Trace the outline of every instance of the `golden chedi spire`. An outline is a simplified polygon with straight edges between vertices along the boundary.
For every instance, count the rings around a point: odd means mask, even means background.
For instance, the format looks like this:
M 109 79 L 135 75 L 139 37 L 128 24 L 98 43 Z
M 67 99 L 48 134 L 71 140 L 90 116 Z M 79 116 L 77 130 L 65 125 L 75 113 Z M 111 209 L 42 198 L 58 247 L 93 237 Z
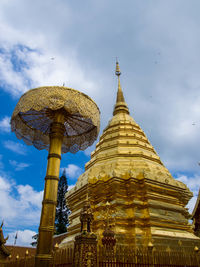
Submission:
M 93 232 L 99 236 L 99 240 L 103 237 L 103 233 L 105 229 L 104 224 L 105 204 L 108 200 L 113 211 L 110 221 L 116 236 L 117 244 L 121 244 L 137 246 L 146 246 L 154 240 L 153 245 L 156 247 L 171 243 L 173 247 L 179 238 L 188 238 L 188 243 L 197 239 L 192 232 L 191 226 L 188 222 L 189 214 L 185 206 L 192 195 L 186 185 L 179 181 L 174 179 L 159 157 L 154 148 L 141 128 L 136 122 L 133 117 L 129 115 L 129 110 L 124 98 L 120 82 L 120 70 L 118 61 L 116 66 L 116 74 L 118 77 L 118 88 L 116 102 L 113 113 L 113 117 L 109 121 L 107 126 L 100 137 L 95 149 L 91 154 L 91 159 L 85 166 L 85 172 L 79 177 L 75 187 L 72 188 L 67 194 L 67 201 L 72 212 L 70 216 L 71 223 L 68 229 L 68 238 L 62 243 L 72 240 L 76 234 L 80 232 L 80 224 L 79 217 L 80 211 L 83 206 L 88 192 L 92 210 L 94 215 L 93 228 Z
M 96 149 L 92 152 L 91 156 L 91 160 L 85 166 L 86 170 L 91 168 L 93 166 L 103 167 L 108 164 L 112 164 L 112 166 L 118 166 L 121 170 L 129 172 L 130 162 L 133 166 L 131 167 L 136 171 L 141 171 L 141 168 L 143 171 L 152 172 L 157 167 L 162 169 L 167 175 L 171 176 L 168 171 L 164 166 L 156 152 L 143 131 L 140 127 L 130 115 L 128 107 L 124 97 L 123 92 L 121 87 L 120 78 L 121 73 L 118 61 L 116 61 L 116 69 L 115 73 L 118 78 L 118 87 L 116 101 L 114 108 L 113 115 L 107 126 L 104 130 L 101 136 L 99 141 L 96 145 Z M 127 166 L 121 166 L 125 164 Z M 123 156 L 125 158 L 122 160 Z M 107 170 L 111 168 L 107 168 Z
M 129 114 L 129 111 L 126 103 L 124 97 L 121 86 L 120 81 L 120 76 L 121 74 L 118 61 L 116 61 L 116 69 L 115 73 L 118 77 L 118 89 L 116 103 L 114 108 L 113 115 L 116 115 L 118 113 L 124 113 Z
M 113 173 L 116 173 L 118 177 L 130 177 L 131 173 L 136 177 L 142 173 L 149 179 L 155 180 L 160 182 L 169 183 L 174 186 L 178 184 L 181 188 L 186 187 L 179 181 L 174 180 L 172 176 L 162 162 L 159 156 L 141 128 L 136 122 L 132 116 L 130 116 L 128 107 L 124 97 L 120 82 L 120 77 L 121 73 L 118 61 L 116 63 L 116 69 L 115 73 L 118 78 L 118 88 L 115 106 L 114 107 L 113 116 L 100 137 L 99 141 L 96 145 L 96 149 L 92 152 L 90 161 L 86 163 L 85 168 L 86 172 L 83 176 L 78 178 L 80 182 L 86 181 L 90 178 L 98 176 L 98 180 L 104 174 L 112 177 Z

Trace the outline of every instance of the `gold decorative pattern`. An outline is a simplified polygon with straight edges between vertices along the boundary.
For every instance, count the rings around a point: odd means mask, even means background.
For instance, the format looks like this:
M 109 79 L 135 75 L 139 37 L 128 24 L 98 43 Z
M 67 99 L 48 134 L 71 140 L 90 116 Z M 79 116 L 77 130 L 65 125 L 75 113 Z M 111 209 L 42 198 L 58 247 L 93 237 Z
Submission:
M 80 150 L 84 150 L 96 140 L 100 128 L 99 119 L 100 113 L 98 108 L 94 101 L 85 94 L 71 88 L 54 86 L 49 86 L 47 87 L 42 87 L 30 90 L 21 97 L 13 113 L 11 120 L 11 128 L 19 139 L 23 139 L 27 145 L 33 145 L 40 150 L 49 148 L 49 139 L 50 127 L 54 119 L 55 111 L 61 111 L 64 115 L 64 127 L 65 125 L 64 137 L 62 147 L 62 153 L 70 152 L 74 153 Z
M 89 97 L 82 93 L 70 88 L 52 86 L 54 87 L 42 87 L 30 90 L 21 97 L 13 113 L 11 120 L 11 128 L 19 139 L 23 139 L 27 145 L 33 145 L 38 149 L 49 149 L 47 169 L 45 180 L 45 185 L 40 222 L 39 232 L 35 262 L 35 266 L 40 267 L 44 266 L 49 267 L 52 260 L 52 240 L 54 231 L 55 219 L 55 211 L 57 200 L 57 194 L 61 156 L 61 152 L 65 153 L 69 151 L 74 153 L 79 150 L 83 150 L 93 143 L 98 134 L 99 128 L 99 110 L 95 103 Z
M 113 116 L 104 130 L 95 149 L 91 154 L 91 159 L 85 166 L 85 172 L 79 177 L 75 187 L 70 190 L 66 195 L 67 201 L 71 211 L 70 220 L 71 222 L 68 228 L 68 237 L 63 242 L 63 244 L 74 237 L 79 229 L 80 222 L 78 218 L 86 193 L 88 193 L 94 217 L 92 228 L 99 241 L 103 235 L 105 220 L 103 214 L 105 214 L 105 203 L 109 201 L 111 209 L 114 211 L 110 219 L 116 238 L 117 244 L 126 245 L 137 247 L 147 247 L 151 242 L 155 248 L 171 246 L 177 247 L 177 242 L 180 238 L 186 244 L 200 244 L 200 239 L 194 235 L 191 224 L 187 221 L 190 216 L 189 211 L 185 207 L 192 196 L 192 194 L 185 184 L 173 178 L 169 171 L 164 165 L 142 129 L 129 114 L 129 110 L 124 98 L 119 79 L 120 71 L 118 64 L 115 72 L 118 77 L 118 90 L 116 102 L 114 109 Z

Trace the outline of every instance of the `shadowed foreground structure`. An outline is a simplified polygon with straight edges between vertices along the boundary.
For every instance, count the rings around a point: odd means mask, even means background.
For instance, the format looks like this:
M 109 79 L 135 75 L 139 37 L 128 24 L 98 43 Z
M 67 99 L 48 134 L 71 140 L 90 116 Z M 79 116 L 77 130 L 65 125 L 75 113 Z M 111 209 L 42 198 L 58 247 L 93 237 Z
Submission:
M 3 225 L 3 221 L 0 227 L 0 267 L 2 263 L 9 257 L 11 253 L 10 249 L 5 246 L 6 242 L 8 238 L 9 237 L 5 238 L 4 239 L 3 228 L 2 230 Z

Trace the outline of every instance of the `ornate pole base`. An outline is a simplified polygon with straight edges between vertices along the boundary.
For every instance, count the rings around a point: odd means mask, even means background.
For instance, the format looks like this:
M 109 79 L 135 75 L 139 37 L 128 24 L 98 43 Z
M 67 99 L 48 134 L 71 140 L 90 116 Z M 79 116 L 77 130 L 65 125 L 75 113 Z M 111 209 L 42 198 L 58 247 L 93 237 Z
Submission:
M 45 255 L 40 254 L 38 255 L 36 255 L 35 260 L 35 267 L 40 267 L 40 266 L 44 267 L 48 267 L 51 266 L 52 262 L 53 259 L 51 255 L 49 255 L 43 254 Z
M 75 237 L 74 252 L 74 257 L 73 266 L 76 267 L 96 267 L 97 265 L 97 238 L 95 234 L 86 232 L 84 232 Z
M 39 234 L 35 262 L 35 267 L 50 267 L 52 260 L 52 255 L 53 235 L 55 231 L 55 217 L 57 201 L 57 195 L 59 176 L 60 165 L 61 155 L 61 148 L 63 139 L 64 131 L 64 126 L 62 122 L 63 118 L 62 114 L 58 113 L 55 120 L 51 126 L 50 140 L 50 144 L 47 170 L 45 180 L 45 187 L 43 200 L 42 205 L 42 209 L 40 221 Z

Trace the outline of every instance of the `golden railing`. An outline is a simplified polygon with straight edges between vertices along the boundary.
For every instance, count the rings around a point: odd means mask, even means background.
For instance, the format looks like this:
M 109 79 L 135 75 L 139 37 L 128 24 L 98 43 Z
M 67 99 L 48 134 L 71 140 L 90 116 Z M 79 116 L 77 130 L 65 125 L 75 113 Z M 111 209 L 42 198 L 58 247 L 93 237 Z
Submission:
M 1 266 L 10 267 L 34 267 L 35 261 L 35 256 L 29 256 L 27 257 L 21 258 L 11 259 L 5 262 L 4 265 Z
M 122 246 L 117 246 L 114 250 L 109 252 L 107 249 L 102 246 L 99 246 L 98 251 L 98 259 L 99 267 L 108 267 L 112 266 L 113 267 L 118 266 L 123 267 L 127 266 L 132 267 L 139 266 L 152 267 L 156 266 L 163 267 L 195 267 L 200 266 L 200 252 L 196 250 L 192 251 L 172 251 L 160 250 L 158 251 L 152 248 L 150 249 L 146 248 L 142 249 L 134 249 L 130 247 Z
M 68 247 L 64 249 L 59 249 L 53 252 L 53 262 L 51 263 L 51 267 L 58 267 L 62 266 L 69 267 L 74 265 L 72 265 L 73 261 L 73 245 L 72 247 Z M 34 267 L 35 263 L 35 256 L 29 256 L 27 257 L 19 258 L 19 257 L 15 259 L 11 259 L 5 262 L 2 266 L 9 267 Z M 1 264 L 0 266 L 1 267 Z
M 134 249 L 130 247 L 121 246 L 117 246 L 114 250 L 110 252 L 100 245 L 98 248 L 98 267 L 119 267 L 134 267 L 138 266 L 143 267 L 153 267 L 157 266 L 162 267 L 185 267 L 183 266 L 191 267 L 195 267 L 200 266 L 200 252 L 198 251 L 168 251 L 165 250 L 161 251 L 157 251 L 154 249 Z M 53 252 L 53 261 L 50 267 L 69 267 L 73 266 L 73 247 L 69 247 L 64 249 L 58 249 Z M 23 258 L 12 259 L 8 260 L 3 266 L 8 267 L 34 267 L 35 261 L 35 256 L 27 256 Z

